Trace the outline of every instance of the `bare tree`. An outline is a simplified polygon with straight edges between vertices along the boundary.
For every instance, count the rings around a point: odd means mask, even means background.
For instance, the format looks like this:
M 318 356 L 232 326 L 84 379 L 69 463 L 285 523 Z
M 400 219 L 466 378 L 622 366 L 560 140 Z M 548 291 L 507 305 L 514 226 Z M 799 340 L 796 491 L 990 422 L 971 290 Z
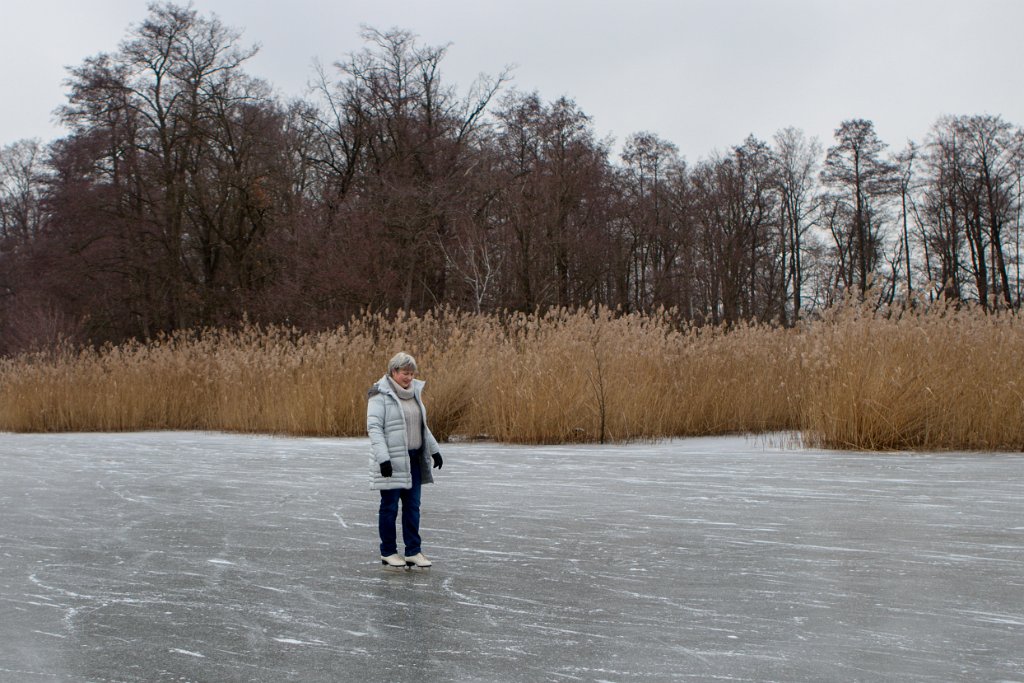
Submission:
M 73 132 L 68 144 L 93 155 L 95 171 L 80 179 L 96 189 L 94 210 L 112 217 L 106 237 L 119 245 L 115 262 L 105 259 L 106 266 L 128 277 L 125 305 L 137 319 L 139 333 L 148 336 L 162 329 L 176 328 L 241 315 L 238 306 L 229 311 L 232 293 L 251 284 L 251 259 L 247 253 L 264 230 L 261 215 L 267 204 L 259 179 L 267 173 L 258 167 L 267 157 L 242 147 L 266 139 L 268 129 L 257 109 L 268 101 L 268 89 L 241 72 L 241 66 L 258 48 L 239 46 L 240 34 L 212 18 L 201 17 L 192 9 L 169 4 L 153 4 L 146 19 L 129 33 L 117 52 L 88 58 L 82 66 L 70 69 L 70 98 L 60 115 Z
M 817 178 L 821 147 L 816 138 L 808 139 L 801 130 L 787 127 L 775 135 L 775 156 L 777 160 L 782 232 L 780 249 L 788 294 L 792 303 L 792 317 L 794 321 L 800 319 L 803 306 L 802 290 L 807 277 L 805 270 L 805 237 L 812 224 L 811 218 L 818 209 Z
M 996 116 L 983 115 L 962 118 L 961 122 L 970 168 L 977 177 L 977 185 L 981 195 L 979 204 L 983 205 L 989 246 L 992 278 L 991 290 L 1008 308 L 1014 305 L 1007 269 L 1004 240 L 1007 226 L 1011 224 L 1016 213 L 1014 183 L 1018 160 L 1022 152 L 1011 125 Z
M 849 225 L 835 225 L 838 251 L 850 261 L 842 266 L 848 276 L 848 285 L 856 286 L 863 297 L 881 261 L 883 250 L 884 200 L 893 194 L 896 186 L 896 168 L 882 157 L 886 146 L 878 137 L 872 122 L 860 119 L 844 121 L 835 132 L 837 144 L 828 150 L 822 175 L 823 182 L 835 192 L 835 200 L 847 204 L 848 210 L 836 215 L 849 215 Z
M 943 117 L 933 127 L 927 147 L 927 190 L 930 224 L 928 230 L 930 241 L 938 247 L 943 261 L 942 277 L 957 282 L 959 270 L 966 270 L 970 275 L 978 300 L 983 307 L 1019 305 L 1019 297 L 1015 300 L 1006 253 L 1012 247 L 1008 242 L 1019 220 L 1021 201 L 1019 189 L 1019 169 L 1022 152 L 1020 132 L 998 117 L 988 116 Z M 960 257 L 960 245 L 966 245 L 966 256 Z
M 23 140 L 0 148 L 0 244 L 6 244 L 7 251 L 29 243 L 42 231 L 45 218 L 42 202 L 42 177 L 45 172 L 44 148 L 38 140 Z M 0 253 L 5 249 L 0 246 Z
M 592 296 L 602 275 L 605 205 L 610 177 L 607 144 L 595 140 L 590 118 L 566 97 L 545 105 L 536 94 L 512 92 L 496 114 L 499 126 L 496 136 L 502 170 L 500 201 L 505 218 L 514 283 L 511 306 L 527 310 L 540 306 L 564 306 L 583 305 Z
M 485 129 L 484 118 L 489 103 L 509 76 L 505 72 L 494 78 L 481 77 L 462 98 L 442 82 L 440 66 L 448 48 L 421 46 L 411 32 L 396 29 L 384 32 L 369 27 L 362 32 L 368 47 L 335 64 L 343 79 L 335 89 L 324 92 L 329 117 L 317 128 L 330 132 L 329 144 L 340 145 L 341 154 L 331 154 L 327 158 L 344 160 L 343 172 L 358 171 L 359 192 L 358 208 L 378 223 L 379 233 L 399 253 L 418 253 L 420 268 L 403 268 L 401 304 L 404 308 L 430 306 L 446 300 L 447 268 L 443 252 L 437 248 L 449 240 L 455 208 L 472 201 L 463 179 L 473 169 L 474 149 Z
M 916 144 L 911 141 L 906 148 L 894 156 L 894 160 L 898 173 L 898 189 L 900 200 L 901 247 L 906 288 L 907 299 L 911 300 L 913 289 L 913 272 L 911 262 L 911 246 L 909 225 L 913 199 L 915 175 L 915 166 L 918 156 L 918 149 Z
M 54 306 L 36 279 L 29 262 L 39 250 L 47 219 L 44 203 L 43 186 L 47 172 L 44 159 L 45 149 L 38 140 L 22 140 L 0 148 L 0 354 L 32 346 L 39 340 L 50 339 L 62 332 L 66 326 L 44 323 L 63 321 L 59 318 L 54 321 Z
M 768 320 L 777 317 L 784 304 L 785 276 L 780 257 L 778 240 L 780 216 L 776 174 L 778 165 L 768 144 L 751 136 L 741 145 L 733 148 L 731 155 L 699 164 L 693 175 L 699 234 L 698 261 L 702 265 L 705 291 L 705 314 L 714 322 L 735 322 L 745 319 Z
M 640 311 L 659 306 L 671 306 L 680 303 L 689 273 L 684 263 L 688 254 L 685 224 L 689 207 L 685 165 L 678 155 L 676 146 L 648 132 L 630 135 L 626 140 L 622 155 L 625 166 L 622 182 L 629 208 L 626 220 L 630 226 L 629 250 L 632 278 L 635 284 L 632 306 Z

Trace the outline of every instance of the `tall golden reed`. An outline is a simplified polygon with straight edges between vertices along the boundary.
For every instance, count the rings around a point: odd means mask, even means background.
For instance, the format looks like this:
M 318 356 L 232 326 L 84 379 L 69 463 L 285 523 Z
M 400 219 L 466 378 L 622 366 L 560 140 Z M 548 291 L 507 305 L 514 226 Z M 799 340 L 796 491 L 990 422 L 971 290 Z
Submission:
M 621 441 L 736 432 L 800 430 L 809 443 L 838 448 L 941 450 L 951 449 L 1024 450 L 1024 353 L 1024 328 L 1019 317 L 949 309 L 873 314 L 852 306 L 837 308 L 823 319 L 792 329 L 766 325 L 697 328 L 678 324 L 670 313 L 620 315 L 606 309 L 474 315 L 444 309 L 423 315 L 375 314 L 353 319 L 341 329 L 315 334 L 249 325 L 236 331 L 206 330 L 94 349 L 61 349 L 0 360 L 0 429 L 11 431 L 93 431 L 189 429 L 355 436 L 365 434 L 365 390 L 383 374 L 389 356 L 406 349 L 420 360 L 434 432 L 441 438 L 464 436 L 520 443 Z
M 809 330 L 804 361 L 807 385 L 802 426 L 811 442 L 830 447 L 875 450 L 983 450 L 1024 451 L 1024 320 L 1010 312 L 992 316 L 975 309 L 902 310 L 899 315 L 870 315 L 854 307 L 841 308 Z

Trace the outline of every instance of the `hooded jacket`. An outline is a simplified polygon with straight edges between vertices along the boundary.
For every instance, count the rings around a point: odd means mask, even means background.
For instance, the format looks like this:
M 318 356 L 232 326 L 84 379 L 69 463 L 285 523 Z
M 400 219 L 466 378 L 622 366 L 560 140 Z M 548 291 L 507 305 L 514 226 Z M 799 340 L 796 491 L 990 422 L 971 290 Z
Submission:
M 391 489 L 410 489 L 412 485 L 409 452 L 407 445 L 405 419 L 398 397 L 387 380 L 389 376 L 385 375 L 368 390 L 367 431 L 370 441 L 370 458 L 371 488 L 376 490 Z M 413 379 L 411 388 L 421 412 L 423 434 L 421 456 L 422 483 L 433 483 L 431 454 L 439 453 L 439 447 L 428 426 L 426 412 L 421 396 L 425 382 Z M 393 476 L 385 479 L 380 472 L 380 464 L 388 460 L 392 463 Z

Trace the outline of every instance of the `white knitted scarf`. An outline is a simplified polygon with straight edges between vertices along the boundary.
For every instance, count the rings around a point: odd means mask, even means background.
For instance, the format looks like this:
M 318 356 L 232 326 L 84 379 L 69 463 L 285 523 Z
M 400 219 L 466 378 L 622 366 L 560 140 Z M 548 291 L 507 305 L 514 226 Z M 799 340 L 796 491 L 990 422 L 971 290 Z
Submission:
M 409 450 L 418 449 L 422 444 L 422 435 L 421 414 L 419 405 L 415 398 L 415 392 L 411 389 L 404 389 L 389 377 L 388 381 L 398 398 L 405 418 L 407 445 Z

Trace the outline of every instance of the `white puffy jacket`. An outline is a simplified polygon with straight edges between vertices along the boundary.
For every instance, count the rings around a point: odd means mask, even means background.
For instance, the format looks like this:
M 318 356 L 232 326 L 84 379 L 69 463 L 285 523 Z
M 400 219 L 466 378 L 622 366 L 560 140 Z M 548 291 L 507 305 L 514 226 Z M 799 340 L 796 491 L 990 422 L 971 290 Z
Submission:
M 409 452 L 407 447 L 405 417 L 398 398 L 385 375 L 368 390 L 367 427 L 371 450 L 370 457 L 371 489 L 408 489 L 412 487 Z M 423 435 L 421 454 L 422 483 L 433 483 L 431 455 L 441 451 L 428 426 L 426 412 L 421 396 L 425 382 L 414 379 L 411 388 L 421 411 Z M 393 475 L 387 479 L 380 474 L 380 464 L 388 460 L 392 462 Z

